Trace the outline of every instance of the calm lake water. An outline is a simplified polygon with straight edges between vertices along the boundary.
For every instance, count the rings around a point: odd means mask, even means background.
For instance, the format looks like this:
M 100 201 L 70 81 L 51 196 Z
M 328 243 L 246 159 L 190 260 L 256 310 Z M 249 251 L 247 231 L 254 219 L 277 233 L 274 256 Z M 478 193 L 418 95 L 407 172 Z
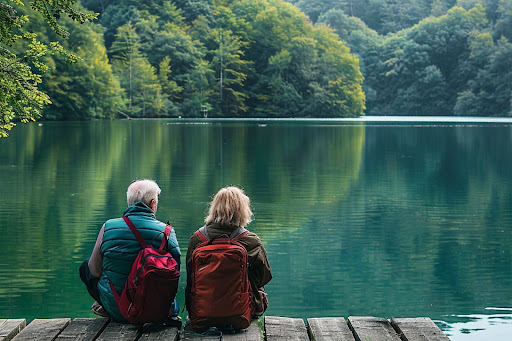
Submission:
M 274 276 L 267 288 L 270 300 L 268 314 L 296 317 L 367 315 L 385 317 L 429 316 L 438 323 L 452 340 L 509 340 L 512 329 L 512 121 L 489 122 L 374 122 L 367 118 L 361 121 L 192 121 L 177 120 L 109 121 L 18 125 L 7 139 L 0 139 L 0 225 L 4 240 L 0 249 L 0 318 L 37 318 L 93 316 L 90 310 L 92 302 L 78 277 L 78 266 L 91 253 L 99 229 L 106 219 L 120 216 L 126 207 L 125 191 L 132 179 L 148 177 L 156 180 L 162 189 L 157 217 L 175 227 L 184 254 L 190 235 L 201 225 L 211 196 L 221 187 L 232 184 L 242 186 L 251 198 L 256 220 L 248 226 L 261 237 L 267 249 Z M 179 299 L 182 304 L 186 276 L 182 276 Z

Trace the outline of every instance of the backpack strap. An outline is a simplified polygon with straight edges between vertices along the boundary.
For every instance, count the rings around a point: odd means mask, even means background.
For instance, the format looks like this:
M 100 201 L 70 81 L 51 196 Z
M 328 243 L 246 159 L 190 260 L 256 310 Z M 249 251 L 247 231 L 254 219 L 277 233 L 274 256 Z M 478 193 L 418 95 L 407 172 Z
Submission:
M 206 229 L 206 225 L 197 230 L 197 234 L 201 241 L 201 242 L 205 242 L 210 240 Z
M 240 227 L 233 231 L 229 237 L 231 240 L 237 242 L 246 235 L 247 235 L 249 231 L 243 227 Z
M 145 241 L 142 237 L 138 230 L 137 230 L 131 221 L 128 217 L 129 216 L 123 216 L 123 219 L 130 229 L 131 231 L 134 235 L 139 243 L 142 247 L 143 248 L 147 248 L 148 246 Z
M 245 231 L 236 237 L 237 238 L 232 239 L 233 242 L 239 242 L 240 240 L 241 239 L 246 236 L 249 232 L 250 231 L 246 230 Z
M 127 224 L 130 229 L 135 236 L 142 248 L 147 248 L 148 246 L 138 230 L 135 227 L 131 221 L 127 216 L 124 216 L 123 219 Z M 172 225 L 166 224 L 166 227 L 164 231 L 163 230 L 164 237 L 163 237 L 159 247 L 160 250 L 164 250 L 166 244 L 168 240 L 170 233 L 172 229 Z M 161 231 L 159 234 L 162 233 Z
M 123 216 L 123 219 L 130 229 L 131 231 L 134 235 L 139 243 L 143 248 L 147 248 L 148 247 L 145 241 L 140 234 L 131 221 L 127 216 Z M 119 307 L 120 300 L 120 296 L 113 284 L 109 279 L 109 284 L 116 303 L 117 303 L 118 307 Z
M 172 226 L 168 224 L 166 224 L 166 227 L 163 233 L 164 233 L 164 237 L 163 235 L 162 240 L 159 249 L 163 251 L 168 241 L 170 233 L 172 229 Z
M 237 242 L 246 235 L 247 235 L 249 231 L 243 227 L 239 227 L 233 231 L 229 236 L 229 237 L 232 241 Z M 206 226 L 203 226 L 197 230 L 197 234 L 200 239 L 201 242 L 205 242 L 210 241 L 209 235 L 208 235 Z
M 116 289 L 115 288 L 112 282 L 109 280 L 110 287 L 116 303 L 118 306 L 119 307 L 120 300 L 120 296 Z

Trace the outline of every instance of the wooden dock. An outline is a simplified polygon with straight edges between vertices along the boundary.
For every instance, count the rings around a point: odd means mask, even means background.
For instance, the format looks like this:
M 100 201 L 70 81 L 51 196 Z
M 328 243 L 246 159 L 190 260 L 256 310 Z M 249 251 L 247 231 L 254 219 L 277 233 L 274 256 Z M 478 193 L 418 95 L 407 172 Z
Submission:
M 346 321 L 343 317 L 329 318 L 309 318 L 306 322 L 302 319 L 270 316 L 266 316 L 263 323 L 255 319 L 248 329 L 234 334 L 214 335 L 202 335 L 187 331 L 180 331 L 174 327 L 165 327 L 161 325 L 147 325 L 140 327 L 112 322 L 107 318 L 77 318 L 72 321 L 68 318 L 48 319 L 36 319 L 27 325 L 25 319 L 0 319 L 0 341 L 25 341 L 34 340 L 43 341 L 47 340 L 66 341 L 75 340 L 84 341 L 93 340 L 136 341 L 167 340 L 171 341 L 186 340 L 194 340 L 259 341 L 263 340 L 272 341 L 292 340 L 301 341 L 317 340 L 322 341 L 450 341 L 433 322 L 430 318 L 398 318 L 389 320 L 384 318 L 368 317 L 349 317 Z

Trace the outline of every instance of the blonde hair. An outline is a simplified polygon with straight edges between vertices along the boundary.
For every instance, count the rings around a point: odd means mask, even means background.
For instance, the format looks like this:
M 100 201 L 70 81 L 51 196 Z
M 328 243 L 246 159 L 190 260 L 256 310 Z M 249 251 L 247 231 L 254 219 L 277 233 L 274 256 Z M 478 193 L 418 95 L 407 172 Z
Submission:
M 141 201 L 150 208 L 151 201 L 154 200 L 158 203 L 158 197 L 161 192 L 161 190 L 155 181 L 148 179 L 139 179 L 141 180 L 136 180 L 128 187 L 127 192 L 127 202 L 128 206 L 132 206 L 136 202 Z
M 209 212 L 205 220 L 206 225 L 213 223 L 232 226 L 245 227 L 252 221 L 253 214 L 250 207 L 250 200 L 248 196 L 246 196 L 243 190 L 234 186 L 230 186 L 223 188 L 216 193 L 210 205 Z

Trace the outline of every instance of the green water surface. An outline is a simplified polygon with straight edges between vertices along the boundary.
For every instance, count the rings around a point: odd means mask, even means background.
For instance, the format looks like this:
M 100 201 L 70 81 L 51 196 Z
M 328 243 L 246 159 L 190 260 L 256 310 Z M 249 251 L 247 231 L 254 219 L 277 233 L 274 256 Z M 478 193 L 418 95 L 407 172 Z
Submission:
M 232 184 L 242 186 L 251 198 L 255 217 L 249 228 L 258 234 L 266 246 L 274 277 L 267 287 L 270 303 L 268 314 L 295 317 L 370 315 L 384 317 L 428 316 L 437 321 L 454 340 L 488 340 L 481 330 L 499 335 L 512 332 L 512 239 L 512 123 L 488 124 L 428 124 L 319 121 L 212 121 L 149 120 L 145 121 L 107 121 L 18 125 L 7 139 L 0 139 L 0 226 L 2 237 L 0 252 L 0 318 L 89 317 L 92 301 L 78 277 L 78 266 L 91 253 L 98 231 L 106 219 L 120 216 L 126 207 L 125 189 L 134 178 L 153 178 L 162 188 L 157 217 L 174 225 L 184 255 L 191 234 L 201 225 L 211 196 L 221 187 Z M 182 276 L 178 300 L 182 303 L 186 276 Z M 491 323 L 473 327 L 472 322 L 491 319 Z

